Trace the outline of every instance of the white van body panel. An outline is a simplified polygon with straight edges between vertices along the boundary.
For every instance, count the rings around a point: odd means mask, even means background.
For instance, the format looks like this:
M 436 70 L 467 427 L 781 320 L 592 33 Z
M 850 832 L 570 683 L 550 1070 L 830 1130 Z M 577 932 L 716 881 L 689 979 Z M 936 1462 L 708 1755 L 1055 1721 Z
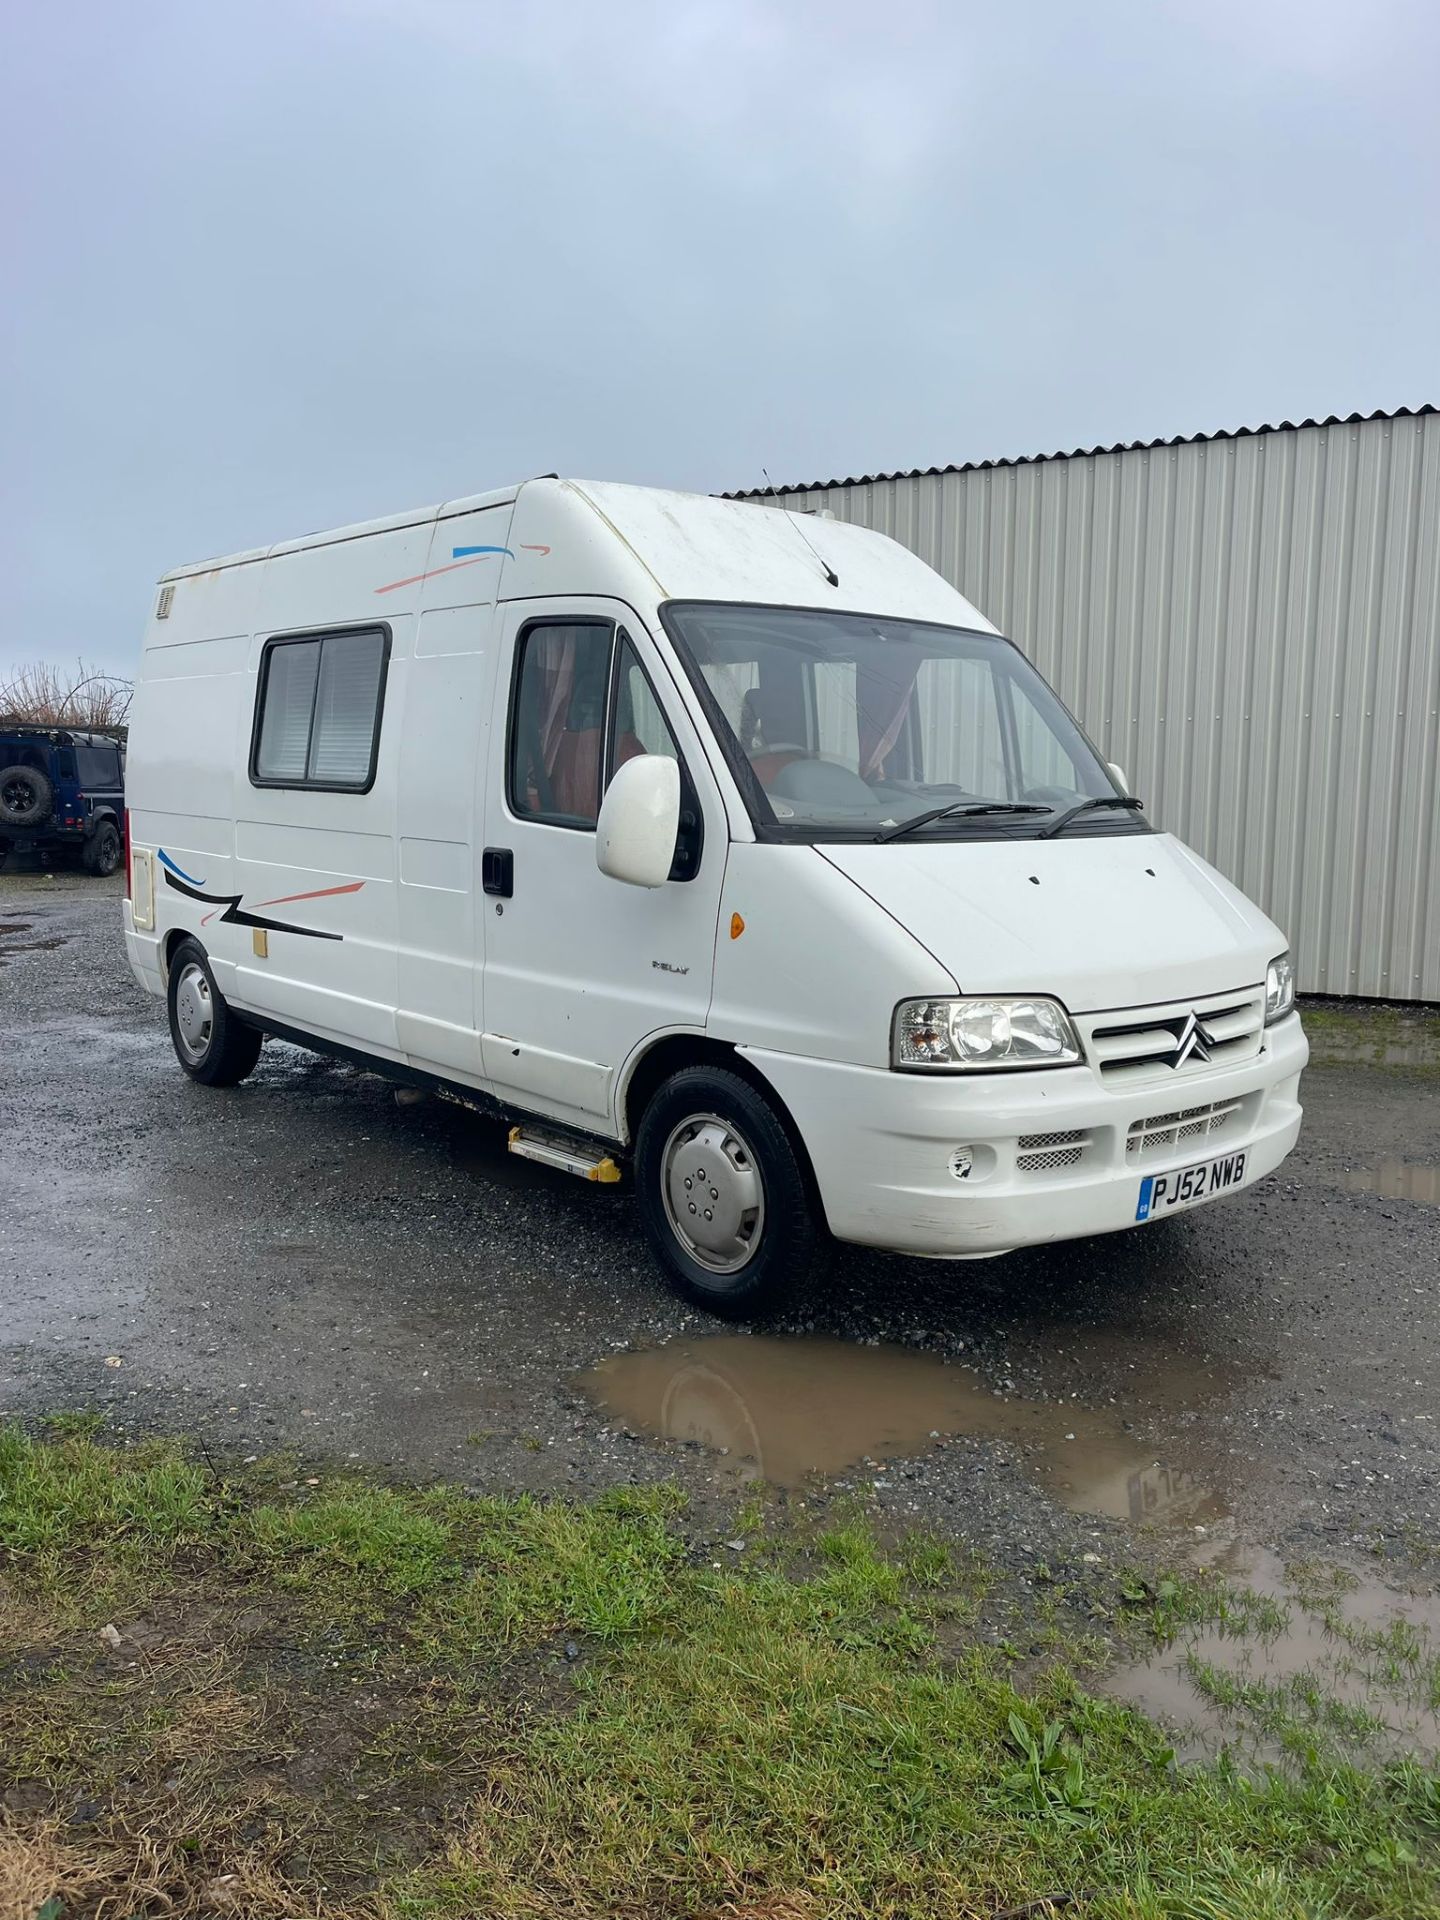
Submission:
M 381 1051 L 389 1059 L 403 1052 L 396 1027 L 398 981 L 397 820 L 408 669 L 414 646 L 420 583 L 427 564 L 434 527 L 421 524 L 389 527 L 362 538 L 322 545 L 296 544 L 274 553 L 263 563 L 257 634 L 251 648 L 249 709 L 237 715 L 238 751 L 233 755 L 235 823 L 234 890 L 261 911 L 291 907 L 319 934 L 340 934 L 339 939 L 277 937 L 265 958 L 255 955 L 244 928 L 225 929 L 237 953 L 234 993 L 239 1005 L 329 1040 Z M 381 624 L 390 634 L 384 710 L 374 781 L 367 792 L 330 792 L 258 785 L 249 777 L 255 693 L 264 647 L 272 637 Z M 396 590 L 379 595 L 376 583 L 408 582 Z
M 1057 996 L 1072 1014 L 1172 1000 L 1179 994 L 1208 995 L 1263 981 L 1267 964 L 1286 944 L 1278 929 L 1217 872 L 1170 835 L 961 844 L 909 840 L 886 846 L 829 844 L 822 853 L 954 971 L 960 992 L 977 995 L 1034 992 Z M 1066 932 L 1057 947 L 1056 927 Z
M 870 530 L 777 509 L 619 485 L 546 479 L 181 568 L 167 576 L 147 629 L 129 747 L 130 844 L 154 879 L 152 924 L 137 929 L 126 901 L 127 951 L 138 980 L 160 995 L 178 936 L 200 940 L 223 996 L 249 1021 L 486 1096 L 506 1111 L 624 1147 L 633 1131 L 630 1095 L 660 1042 L 672 1067 L 692 1042 L 760 1077 L 783 1106 L 836 1235 L 878 1247 L 963 1258 L 1134 1224 L 1139 1174 L 1202 1158 L 1213 1129 L 1247 1152 L 1245 1185 L 1277 1166 L 1297 1136 L 1305 1045 L 1298 1018 L 1263 1027 L 1266 966 L 1286 945 L 1280 930 L 1204 862 L 1165 833 L 777 843 L 755 827 L 709 713 L 660 617 L 665 603 L 722 602 L 911 619 L 993 635 L 989 621 L 907 550 Z M 586 619 L 626 633 L 678 750 L 704 840 L 695 877 L 637 889 L 599 873 L 592 833 L 514 811 L 506 780 L 515 650 L 531 622 Z M 372 778 L 363 791 L 257 784 L 251 769 L 263 662 L 272 641 L 340 630 L 383 631 L 387 649 Z M 1074 1018 L 1086 1051 L 1082 1065 L 1011 1072 L 895 1071 L 891 1028 L 900 1001 L 960 995 L 1052 995 Z M 1190 1009 L 1212 1018 L 1223 1045 L 1175 1071 L 1138 1058 L 1146 1024 Z M 496 896 L 481 884 L 487 848 L 513 856 L 513 890 Z
M 484 793 L 499 670 L 494 608 L 515 504 L 512 496 L 436 520 L 420 581 L 382 582 L 378 599 L 415 594 L 414 646 L 403 663 L 404 685 L 395 822 L 397 933 L 396 1042 L 409 1065 L 453 1075 L 471 1087 L 484 1085 L 481 1035 L 486 925 L 477 875 L 484 824 Z
M 815 846 L 732 846 L 723 899 L 711 1030 L 745 1048 L 888 1069 L 892 1012 L 901 992 L 914 996 L 954 994 L 958 989 L 951 973 L 889 912 L 881 910 Z M 744 922 L 738 938 L 728 934 L 735 914 Z

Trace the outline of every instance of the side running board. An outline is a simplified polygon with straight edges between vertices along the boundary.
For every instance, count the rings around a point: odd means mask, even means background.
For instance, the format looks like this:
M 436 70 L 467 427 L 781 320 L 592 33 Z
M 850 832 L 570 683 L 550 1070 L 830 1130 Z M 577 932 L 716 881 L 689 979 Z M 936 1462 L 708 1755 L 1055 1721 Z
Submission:
M 597 1183 L 612 1184 L 622 1180 L 621 1168 L 612 1157 L 598 1148 L 518 1125 L 509 1128 L 508 1145 L 510 1153 Z

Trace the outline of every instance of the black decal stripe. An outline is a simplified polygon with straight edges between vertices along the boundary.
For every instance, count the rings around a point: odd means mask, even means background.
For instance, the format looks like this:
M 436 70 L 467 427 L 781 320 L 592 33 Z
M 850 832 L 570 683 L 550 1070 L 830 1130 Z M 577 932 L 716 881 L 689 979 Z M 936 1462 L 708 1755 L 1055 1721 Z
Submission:
M 342 941 L 344 936 L 336 932 L 307 928 L 250 913 L 240 906 L 241 895 L 223 896 L 207 893 L 179 879 L 167 867 L 164 878 L 169 887 L 199 902 L 226 909 L 220 914 L 220 922 L 270 931 L 280 931 L 321 940 Z

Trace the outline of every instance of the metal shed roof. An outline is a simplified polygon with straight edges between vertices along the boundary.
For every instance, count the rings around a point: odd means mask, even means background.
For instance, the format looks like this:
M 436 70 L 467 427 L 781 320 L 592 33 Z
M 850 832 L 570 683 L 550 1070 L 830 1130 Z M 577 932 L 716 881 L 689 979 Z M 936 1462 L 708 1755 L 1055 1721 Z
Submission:
M 1427 404 L 1414 408 L 1378 409 L 1368 415 L 1356 411 L 1346 416 L 1332 415 L 1323 419 L 1309 418 L 1294 422 L 1287 420 L 1250 427 L 1113 444 L 1009 458 L 990 459 L 953 464 L 739 490 L 725 494 L 724 498 L 749 500 L 890 481 L 1024 466 L 1040 463 L 1251 437 L 1275 432 L 1304 430 L 1395 419 L 1417 418 L 1436 413 L 1437 407 Z

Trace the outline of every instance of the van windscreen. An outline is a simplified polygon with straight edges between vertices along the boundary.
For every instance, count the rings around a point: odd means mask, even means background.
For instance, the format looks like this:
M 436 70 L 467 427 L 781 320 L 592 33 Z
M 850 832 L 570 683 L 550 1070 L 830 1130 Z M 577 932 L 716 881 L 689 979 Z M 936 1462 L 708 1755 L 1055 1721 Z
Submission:
M 1052 691 L 1014 646 L 997 635 L 859 614 L 743 605 L 670 602 L 661 616 L 711 720 L 758 829 L 766 838 L 884 839 L 911 820 L 925 837 L 1010 837 L 1042 834 L 1087 800 L 1103 802 L 1077 817 L 1072 831 L 1107 833 L 1147 830 L 1123 804 L 1106 766 Z

